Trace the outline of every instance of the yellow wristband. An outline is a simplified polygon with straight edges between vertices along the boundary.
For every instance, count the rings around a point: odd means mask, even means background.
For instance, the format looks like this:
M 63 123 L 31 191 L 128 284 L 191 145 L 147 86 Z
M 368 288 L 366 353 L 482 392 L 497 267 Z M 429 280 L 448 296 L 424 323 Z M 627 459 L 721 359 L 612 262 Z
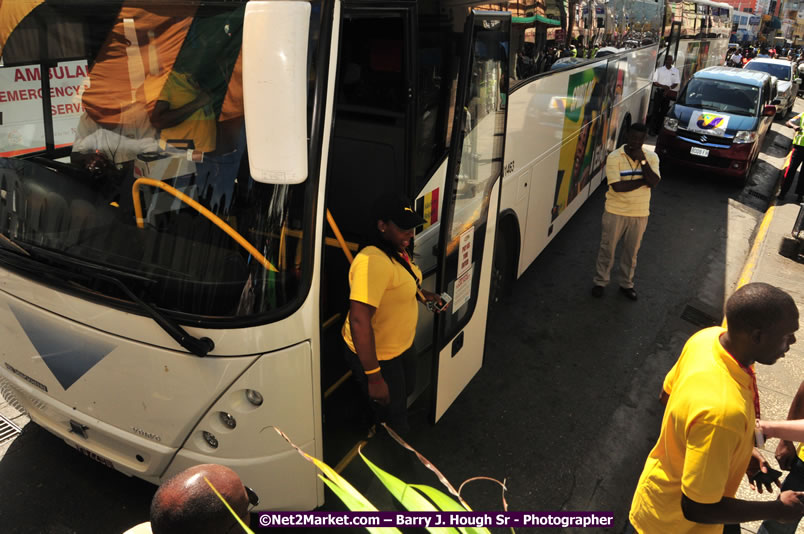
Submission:
M 367 375 L 375 374 L 380 372 L 381 370 L 381 366 L 380 368 L 379 366 L 374 369 L 367 371 L 364 370 L 364 373 Z

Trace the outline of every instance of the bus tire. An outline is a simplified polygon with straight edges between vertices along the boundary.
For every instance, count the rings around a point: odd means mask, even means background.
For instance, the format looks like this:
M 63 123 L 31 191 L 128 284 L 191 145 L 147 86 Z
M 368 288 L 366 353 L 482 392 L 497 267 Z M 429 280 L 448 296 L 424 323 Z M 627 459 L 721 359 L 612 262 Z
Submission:
M 489 297 L 490 305 L 492 309 L 498 306 L 506 296 L 510 294 L 514 278 L 513 273 L 514 255 L 513 257 L 512 237 L 505 227 L 501 226 L 495 246 L 491 276 L 491 284 Z

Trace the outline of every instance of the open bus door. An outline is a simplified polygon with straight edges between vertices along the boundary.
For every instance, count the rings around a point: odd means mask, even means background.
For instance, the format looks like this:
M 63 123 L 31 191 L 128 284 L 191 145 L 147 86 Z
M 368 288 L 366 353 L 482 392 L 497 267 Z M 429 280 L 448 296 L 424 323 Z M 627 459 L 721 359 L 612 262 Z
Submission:
M 681 22 L 677 21 L 674 21 L 671 26 L 670 37 L 667 43 L 667 52 L 668 54 L 672 49 L 674 60 L 677 60 L 681 29 Z M 659 66 L 657 64 L 657 69 Z
M 499 209 L 507 112 L 509 48 L 511 18 L 509 13 L 473 11 L 466 22 L 464 47 L 458 80 L 439 243 L 437 288 L 453 297 L 450 307 L 436 317 L 434 333 L 434 371 L 433 420 L 437 421 L 481 367 L 483 358 L 497 218 Z

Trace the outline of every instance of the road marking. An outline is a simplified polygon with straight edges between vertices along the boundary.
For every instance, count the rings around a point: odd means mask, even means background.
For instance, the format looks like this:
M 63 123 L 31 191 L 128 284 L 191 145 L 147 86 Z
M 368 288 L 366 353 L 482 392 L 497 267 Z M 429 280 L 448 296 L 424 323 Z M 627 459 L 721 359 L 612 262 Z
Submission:
M 745 264 L 737 285 L 738 289 L 750 281 L 753 275 L 753 272 L 757 262 L 760 246 L 764 241 L 768 231 L 769 226 L 775 212 L 776 204 L 776 199 L 774 199 L 769 206 L 761 223 L 747 260 Z
M 768 208 L 759 227 L 758 231 L 753 243 L 735 290 L 750 282 L 758 259 L 760 249 L 767 235 L 769 226 L 775 212 L 777 198 L 774 198 Z M 722 324 L 722 328 L 728 328 L 725 315 Z

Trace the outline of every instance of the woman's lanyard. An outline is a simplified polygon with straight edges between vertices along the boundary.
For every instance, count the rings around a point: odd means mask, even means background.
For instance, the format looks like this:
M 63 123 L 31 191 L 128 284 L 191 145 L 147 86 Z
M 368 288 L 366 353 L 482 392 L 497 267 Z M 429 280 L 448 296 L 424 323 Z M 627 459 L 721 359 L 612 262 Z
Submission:
M 412 270 L 412 263 L 410 257 L 406 251 L 402 251 L 400 254 L 405 261 L 406 261 L 408 266 L 408 270 L 413 277 L 417 287 L 416 291 L 420 301 L 425 303 L 426 299 L 421 289 L 421 285 L 419 279 L 415 275 Z

